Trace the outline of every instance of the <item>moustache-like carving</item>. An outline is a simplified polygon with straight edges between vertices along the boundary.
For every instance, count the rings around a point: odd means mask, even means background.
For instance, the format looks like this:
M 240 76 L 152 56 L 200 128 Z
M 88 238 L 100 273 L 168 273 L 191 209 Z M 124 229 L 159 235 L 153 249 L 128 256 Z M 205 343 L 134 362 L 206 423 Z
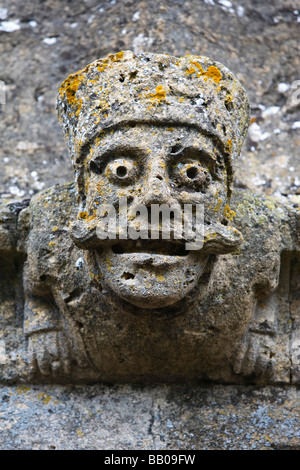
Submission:
M 203 243 L 199 243 L 199 249 L 193 247 L 192 250 L 199 251 L 204 254 L 226 254 L 234 252 L 238 250 L 243 242 L 243 238 L 240 231 L 233 227 L 216 222 L 216 223 L 194 226 L 194 233 L 201 233 Z M 92 221 L 86 220 L 78 220 L 74 221 L 70 228 L 70 235 L 75 244 L 82 249 L 91 249 L 99 247 L 112 246 L 120 240 L 124 243 L 130 238 L 127 234 L 127 228 L 116 226 L 116 231 L 114 238 L 110 238 L 108 233 L 108 238 L 104 239 L 99 238 L 97 228 L 101 220 L 98 221 L 94 219 Z M 192 240 L 186 237 L 183 231 L 182 235 L 178 240 L 174 236 L 174 231 L 171 223 L 170 225 L 170 235 L 168 241 L 178 244 L 189 244 L 193 243 L 197 244 L 198 239 Z M 159 230 L 159 239 L 162 243 L 167 242 L 167 239 L 162 237 L 163 232 Z M 133 222 L 128 221 L 128 229 Z M 149 228 L 149 236 L 152 233 Z M 148 242 L 144 238 L 143 243 Z M 151 240 L 151 236 L 147 239 Z

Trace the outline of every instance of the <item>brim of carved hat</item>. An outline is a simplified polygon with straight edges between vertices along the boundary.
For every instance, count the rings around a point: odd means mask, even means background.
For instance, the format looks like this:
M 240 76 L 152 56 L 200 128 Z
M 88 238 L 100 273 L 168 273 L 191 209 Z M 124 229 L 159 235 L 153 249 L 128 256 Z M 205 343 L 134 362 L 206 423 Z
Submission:
M 246 93 L 241 84 L 225 66 L 206 57 L 200 56 L 188 56 L 179 58 L 162 54 L 145 53 L 136 55 L 126 50 L 95 61 L 82 70 L 69 76 L 63 83 L 58 93 L 57 104 L 58 116 L 67 139 L 74 165 L 79 162 L 82 150 L 96 138 L 101 136 L 105 131 L 124 124 L 146 123 L 172 126 L 185 125 L 198 128 L 204 135 L 211 137 L 216 145 L 220 146 L 233 162 L 239 154 L 249 124 L 249 101 Z

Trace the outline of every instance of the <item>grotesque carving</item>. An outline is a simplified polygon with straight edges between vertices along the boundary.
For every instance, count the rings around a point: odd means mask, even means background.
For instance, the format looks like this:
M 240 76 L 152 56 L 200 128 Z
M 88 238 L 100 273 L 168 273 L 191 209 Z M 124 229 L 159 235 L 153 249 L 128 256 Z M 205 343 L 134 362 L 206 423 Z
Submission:
M 289 273 L 296 273 L 297 231 L 297 214 L 273 201 L 257 197 L 245 191 L 232 191 L 233 172 L 247 129 L 249 117 L 249 103 L 244 89 L 227 68 L 205 57 L 190 56 L 179 58 L 162 55 L 122 52 L 97 61 L 67 79 L 59 90 L 57 106 L 60 121 L 67 139 L 75 171 L 75 183 L 48 189 L 33 197 L 28 208 L 20 213 L 18 250 L 27 257 L 24 267 L 24 330 L 32 379 L 39 381 L 167 381 L 208 379 L 223 382 L 288 382 L 293 371 L 293 381 L 298 381 L 297 346 L 297 316 L 286 304 L 298 290 Z M 176 218 L 187 206 L 204 208 L 201 224 L 193 212 L 189 213 L 193 233 L 203 230 L 203 244 L 191 245 L 184 231 L 176 238 Z M 154 208 L 169 209 L 170 230 L 165 238 L 161 222 L 157 224 L 155 237 L 150 230 Z M 107 218 L 110 207 L 116 218 L 114 236 L 102 236 L 98 226 Z
M 225 253 L 236 250 L 240 240 L 237 230 L 222 225 L 228 195 L 231 190 L 232 164 L 238 153 L 246 131 L 249 105 L 245 92 L 230 72 L 224 67 L 205 58 L 192 57 L 180 59 L 159 55 L 135 57 L 132 53 L 120 53 L 103 60 L 97 61 L 65 81 L 58 95 L 58 109 L 64 131 L 68 138 L 77 176 L 76 182 L 80 203 L 78 218 L 73 230 L 73 238 L 79 247 L 91 249 L 96 271 L 99 266 L 104 279 L 115 293 L 138 307 L 153 308 L 170 305 L 184 297 L 198 282 L 204 271 L 211 253 Z M 153 204 L 167 204 L 179 212 L 185 204 L 204 204 L 206 225 L 206 243 L 202 250 L 185 253 L 182 239 L 176 244 L 174 238 L 170 241 L 128 241 L 127 227 L 118 229 L 119 243 L 95 240 L 100 206 L 117 206 L 122 197 L 128 204 L 125 217 L 128 221 L 128 230 L 135 227 L 137 209 L 142 205 L 150 209 Z M 209 242 L 213 238 L 213 249 Z

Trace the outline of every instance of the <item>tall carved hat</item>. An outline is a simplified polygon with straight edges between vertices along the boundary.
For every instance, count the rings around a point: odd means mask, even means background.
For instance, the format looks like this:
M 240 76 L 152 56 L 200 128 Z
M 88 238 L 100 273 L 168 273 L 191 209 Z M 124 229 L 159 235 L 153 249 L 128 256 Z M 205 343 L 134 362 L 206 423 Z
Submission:
M 145 53 L 136 55 L 126 50 L 95 61 L 82 70 L 69 76 L 63 83 L 58 93 L 57 104 L 58 114 L 64 133 L 67 138 L 74 165 L 80 164 L 85 154 L 84 149 L 105 131 L 117 125 L 141 122 L 153 124 L 158 123 L 170 126 L 186 125 L 198 128 L 205 135 L 210 136 L 226 155 L 231 167 L 239 154 L 248 127 L 250 106 L 247 94 L 237 79 L 225 66 L 206 57 L 198 56 L 188 56 L 181 58 L 160 54 Z

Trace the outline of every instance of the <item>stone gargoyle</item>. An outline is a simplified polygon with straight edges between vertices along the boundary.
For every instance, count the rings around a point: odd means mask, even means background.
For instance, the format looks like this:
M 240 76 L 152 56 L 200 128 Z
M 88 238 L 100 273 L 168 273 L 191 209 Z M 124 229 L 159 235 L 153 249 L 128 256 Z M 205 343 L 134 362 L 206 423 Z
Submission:
M 300 383 L 300 323 L 299 212 L 269 198 L 264 198 L 241 189 L 233 189 L 233 173 L 249 123 L 249 101 L 243 87 L 226 67 L 206 57 L 190 56 L 178 58 L 162 54 L 135 54 L 126 51 L 100 59 L 65 80 L 58 93 L 57 108 L 60 122 L 68 143 L 75 172 L 74 182 L 49 188 L 34 195 L 30 201 L 6 202 L 0 209 L 1 339 L 0 364 L 3 382 L 22 381 L 68 383 L 174 382 L 205 381 L 242 384 Z M 203 207 L 203 239 L 198 248 L 187 249 L 187 239 L 174 237 L 175 213 L 188 205 Z M 158 224 L 158 236 L 149 238 L 147 226 L 139 232 L 141 207 L 150 208 L 155 205 L 170 207 L 170 238 L 161 237 L 161 223 Z M 97 229 L 107 214 L 102 207 L 114 207 L 118 218 L 115 237 L 103 237 Z M 120 200 L 126 200 L 126 224 L 121 226 Z M 192 215 L 192 225 L 197 232 L 196 218 Z

